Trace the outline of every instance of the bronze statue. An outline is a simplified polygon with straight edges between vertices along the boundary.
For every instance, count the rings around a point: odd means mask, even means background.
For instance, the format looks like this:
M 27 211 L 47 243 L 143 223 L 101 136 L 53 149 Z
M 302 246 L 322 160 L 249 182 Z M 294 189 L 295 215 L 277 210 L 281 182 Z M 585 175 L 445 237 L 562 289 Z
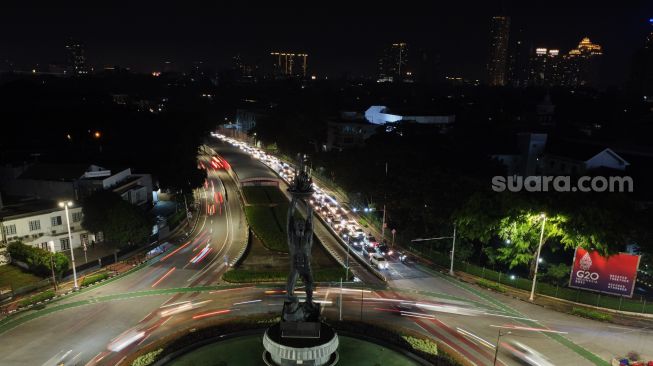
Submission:
M 313 241 L 313 211 L 311 206 L 305 203 L 305 199 L 313 194 L 312 182 L 306 162 L 306 157 L 299 155 L 298 160 L 298 165 L 295 176 L 288 189 L 292 197 L 287 218 L 287 235 L 290 257 L 290 271 L 287 281 L 286 291 L 288 300 L 284 306 L 283 319 L 287 321 L 305 321 L 319 316 L 319 307 L 313 303 L 313 279 L 311 265 L 311 256 Z M 306 301 L 300 304 L 294 293 L 295 286 L 300 276 L 304 284 L 306 295 Z M 297 207 L 301 202 L 307 207 L 306 214 L 306 220 L 295 218 Z
M 312 306 L 313 292 L 313 280 L 310 260 L 313 241 L 313 214 L 311 205 L 307 205 L 307 217 L 305 221 L 296 219 L 294 215 L 298 201 L 295 197 L 293 197 L 288 214 L 288 243 L 291 260 L 290 265 L 290 271 L 287 282 L 287 294 L 290 301 L 297 302 L 297 298 L 294 295 L 294 290 L 298 277 L 301 277 L 305 287 L 306 297 L 306 303 Z

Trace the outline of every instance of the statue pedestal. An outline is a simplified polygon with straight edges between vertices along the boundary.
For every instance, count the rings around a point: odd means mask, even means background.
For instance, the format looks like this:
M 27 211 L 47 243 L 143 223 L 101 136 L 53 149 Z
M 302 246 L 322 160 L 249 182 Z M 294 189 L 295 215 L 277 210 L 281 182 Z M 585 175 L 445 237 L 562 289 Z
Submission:
M 282 319 L 280 323 L 281 336 L 285 338 L 320 338 L 320 304 L 309 304 L 305 302 L 299 303 L 300 302 L 285 301 L 282 312 Z
M 337 334 L 332 328 L 323 323 L 316 323 L 320 327 L 319 332 L 320 336 L 317 338 L 301 338 L 283 337 L 281 334 L 281 324 L 274 325 L 266 330 L 263 339 L 263 345 L 265 349 L 263 356 L 263 360 L 267 366 L 289 366 L 294 365 L 327 366 L 334 366 L 338 361 L 338 355 L 337 350 L 339 343 Z
M 316 366 L 335 365 L 339 359 L 336 351 L 338 346 L 338 337 L 333 329 L 320 321 L 320 304 L 310 304 L 305 302 L 287 301 L 284 304 L 281 322 L 269 328 L 264 335 L 263 342 L 265 350 L 263 358 L 267 365 L 272 366 L 307 365 Z

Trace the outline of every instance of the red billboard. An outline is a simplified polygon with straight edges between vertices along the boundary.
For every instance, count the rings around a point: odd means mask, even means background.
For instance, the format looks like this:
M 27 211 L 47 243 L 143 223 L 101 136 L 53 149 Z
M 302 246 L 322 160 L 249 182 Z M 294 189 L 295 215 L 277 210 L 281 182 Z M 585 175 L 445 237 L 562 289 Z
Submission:
M 588 251 L 580 247 L 576 249 L 570 279 L 569 287 L 595 291 L 603 293 L 621 296 L 632 297 L 636 281 L 638 267 L 641 256 L 622 253 L 606 257 L 601 256 L 597 251 Z

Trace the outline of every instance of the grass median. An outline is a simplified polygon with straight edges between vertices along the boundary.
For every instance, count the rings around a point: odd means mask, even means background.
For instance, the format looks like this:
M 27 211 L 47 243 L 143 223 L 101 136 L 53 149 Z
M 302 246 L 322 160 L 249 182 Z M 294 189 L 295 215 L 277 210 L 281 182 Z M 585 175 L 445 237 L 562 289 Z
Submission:
M 223 280 L 233 283 L 254 283 L 277 282 L 285 282 L 288 275 L 288 270 L 270 271 L 262 270 L 262 271 L 239 269 L 235 269 L 225 273 L 223 276 Z M 351 272 L 348 273 L 348 279 L 345 278 L 345 268 L 321 268 L 313 271 L 314 282 L 336 282 L 341 280 L 346 281 L 353 279 Z
M 571 314 L 590 319 L 602 321 L 612 321 L 612 315 L 608 313 L 601 312 L 583 308 L 574 307 Z
M 506 291 L 505 287 L 495 282 L 483 279 L 480 279 L 476 282 L 479 286 L 484 287 L 501 293 L 505 293 Z
M 22 287 L 35 285 L 41 282 L 43 279 L 28 272 L 18 267 L 10 264 L 0 266 L 0 289 L 10 289 L 14 290 Z

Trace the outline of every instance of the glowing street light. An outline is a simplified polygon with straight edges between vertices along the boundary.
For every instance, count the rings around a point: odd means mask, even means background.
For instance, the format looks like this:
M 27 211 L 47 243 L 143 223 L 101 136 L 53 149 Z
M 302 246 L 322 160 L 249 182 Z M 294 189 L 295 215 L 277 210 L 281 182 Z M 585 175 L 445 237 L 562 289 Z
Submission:
M 73 201 L 68 201 L 66 202 L 59 202 L 59 206 L 65 209 L 66 220 L 68 232 L 69 246 L 71 257 L 73 271 L 74 283 L 74 289 L 75 291 L 79 289 L 78 284 L 76 272 L 75 261 L 72 243 L 72 236 L 70 226 L 69 212 L 68 208 L 73 206 Z

